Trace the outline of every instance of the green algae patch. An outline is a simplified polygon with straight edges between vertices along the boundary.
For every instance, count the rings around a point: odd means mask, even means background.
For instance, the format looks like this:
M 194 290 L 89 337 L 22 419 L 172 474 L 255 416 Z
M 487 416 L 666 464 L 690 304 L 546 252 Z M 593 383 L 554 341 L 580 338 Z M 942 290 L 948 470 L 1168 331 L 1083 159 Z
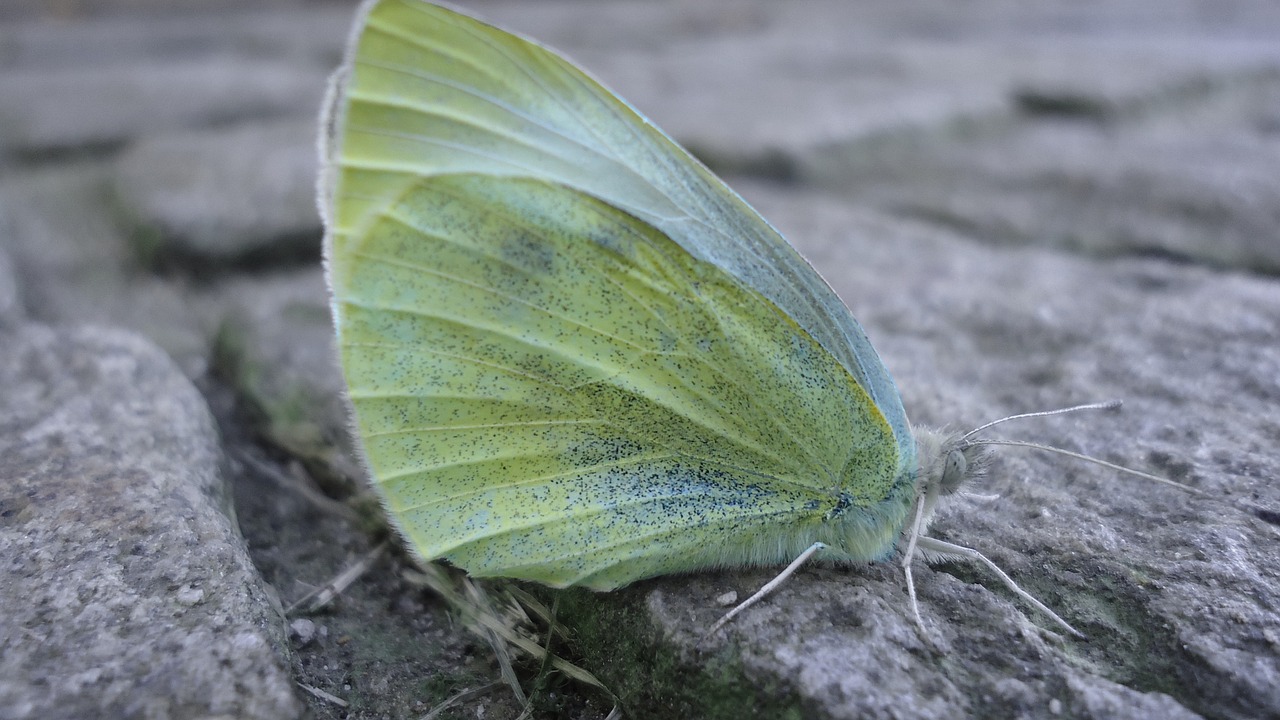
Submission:
M 750 718 L 798 719 L 805 716 L 800 700 L 791 687 L 749 676 L 733 645 L 702 654 L 660 633 L 643 607 L 643 582 L 639 589 L 627 589 L 605 594 L 575 588 L 558 592 L 559 607 L 558 620 L 571 630 L 572 660 L 596 676 L 616 696 L 624 716 L 638 720 L 694 717 L 708 720 Z

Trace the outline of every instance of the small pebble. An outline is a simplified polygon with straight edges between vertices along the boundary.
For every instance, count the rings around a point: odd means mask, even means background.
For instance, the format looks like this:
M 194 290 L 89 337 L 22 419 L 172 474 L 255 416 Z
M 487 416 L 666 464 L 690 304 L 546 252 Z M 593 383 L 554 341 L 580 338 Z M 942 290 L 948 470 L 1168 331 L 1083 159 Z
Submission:
M 304 647 L 314 640 L 317 633 L 317 629 L 315 624 L 312 620 L 302 618 L 293 620 L 290 624 L 290 629 L 293 636 L 297 641 L 297 647 Z

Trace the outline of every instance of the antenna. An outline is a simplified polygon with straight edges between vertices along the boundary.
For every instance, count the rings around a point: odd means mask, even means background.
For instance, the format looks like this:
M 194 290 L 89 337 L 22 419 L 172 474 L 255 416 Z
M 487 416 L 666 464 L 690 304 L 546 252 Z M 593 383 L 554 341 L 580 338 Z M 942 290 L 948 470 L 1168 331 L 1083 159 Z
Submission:
M 1085 404 L 1052 410 L 1017 414 L 998 419 L 982 425 L 962 435 L 960 439 L 960 449 L 978 446 L 1001 446 L 1024 447 L 1062 455 L 1106 467 L 1112 470 L 1181 489 L 1192 494 L 1203 495 L 1202 491 L 1182 483 L 1083 454 L 1048 445 L 1026 441 L 995 438 L 983 439 L 969 439 L 979 433 L 996 425 L 1014 420 L 1063 414 L 1089 410 L 1117 410 L 1123 405 L 1122 400 L 1114 399 L 1108 401 Z
M 1115 410 L 1120 408 L 1123 403 L 1119 398 L 1107 401 L 1085 404 L 1069 407 L 1050 410 L 1017 414 L 1000 418 L 977 427 L 961 436 L 961 440 L 965 440 L 993 426 L 1007 422 L 1026 418 L 1039 417 L 1063 414 L 1087 410 Z
M 1032 442 L 1003 439 L 982 439 L 967 443 L 966 446 L 987 445 L 995 445 L 1021 447 L 1026 447 L 1067 456 L 1106 467 L 1113 470 L 1171 486 L 1193 494 L 1204 495 L 1202 491 L 1190 486 L 1152 474 L 1130 468 L 1097 458 L 1056 447 Z

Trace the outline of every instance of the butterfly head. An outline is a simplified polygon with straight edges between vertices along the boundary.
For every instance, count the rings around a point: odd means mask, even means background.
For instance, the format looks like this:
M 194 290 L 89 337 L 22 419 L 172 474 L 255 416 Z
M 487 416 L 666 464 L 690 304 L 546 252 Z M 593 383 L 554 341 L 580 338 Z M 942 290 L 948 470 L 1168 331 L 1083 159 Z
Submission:
M 917 426 L 914 431 L 919 465 L 916 484 L 916 498 L 913 516 L 919 518 L 917 532 L 922 532 L 926 529 L 941 499 L 958 493 L 966 482 L 984 476 L 989 462 L 989 449 L 981 444 L 974 443 L 964 434 L 947 432 Z M 906 529 L 911 530 L 915 523 Z
M 946 433 L 924 428 L 914 429 L 919 467 L 910 519 L 901 534 L 905 542 L 901 557 L 917 626 L 924 632 L 913 581 L 911 563 L 917 552 L 928 562 L 951 560 L 976 561 L 985 564 L 1016 594 L 1045 614 L 1070 633 L 1082 637 L 1079 632 L 1045 605 L 1024 591 L 1002 570 L 978 551 L 925 535 L 940 499 L 958 493 L 965 482 L 985 474 L 990 446 L 998 445 L 1025 447 L 1070 457 L 1110 468 L 1116 471 L 1173 486 L 1190 493 L 1200 493 L 1196 489 L 1173 481 L 1068 450 L 1026 441 L 978 437 L 987 429 L 1009 421 L 1089 410 L 1114 410 L 1120 407 L 1119 400 L 1009 416 L 987 423 L 966 433 Z

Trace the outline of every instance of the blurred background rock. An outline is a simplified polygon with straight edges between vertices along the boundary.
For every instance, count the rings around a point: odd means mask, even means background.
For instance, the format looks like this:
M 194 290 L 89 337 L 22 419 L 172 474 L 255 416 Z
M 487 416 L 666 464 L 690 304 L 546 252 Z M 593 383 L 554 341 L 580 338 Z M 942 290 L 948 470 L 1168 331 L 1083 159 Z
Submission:
M 304 0 L 8 0 L 0 9 L 0 20 L 41 19 L 72 20 L 144 13 L 173 14 L 177 13 L 270 9 L 297 9 L 335 3 Z

